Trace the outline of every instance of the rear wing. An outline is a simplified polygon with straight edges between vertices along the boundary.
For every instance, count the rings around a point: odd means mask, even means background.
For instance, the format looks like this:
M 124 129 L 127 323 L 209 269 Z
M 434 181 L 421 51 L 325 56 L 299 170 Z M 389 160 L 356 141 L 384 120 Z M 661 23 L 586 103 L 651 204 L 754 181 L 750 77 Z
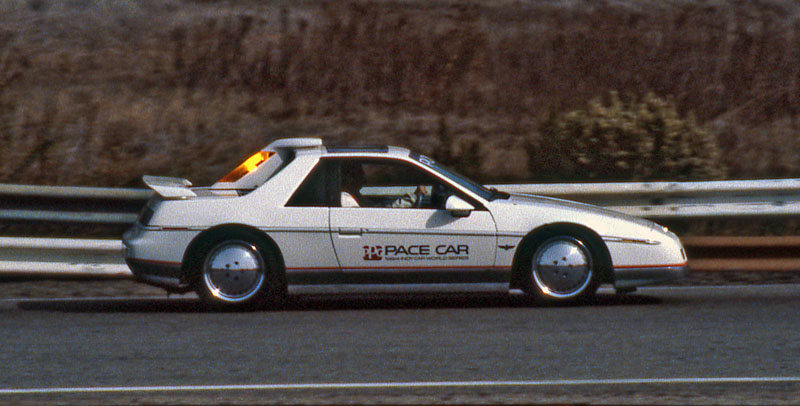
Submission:
M 146 175 L 142 177 L 146 186 L 165 199 L 188 199 L 196 197 L 198 192 L 205 196 L 209 193 L 218 196 L 238 196 L 237 191 L 248 191 L 256 188 L 265 182 L 293 158 L 295 150 L 304 149 L 319 148 L 324 144 L 320 138 L 290 138 L 277 140 L 250 157 L 228 174 L 208 188 L 196 188 L 191 190 L 192 183 L 185 179 L 172 177 L 152 176 Z
M 163 198 L 170 199 L 183 199 L 192 198 L 197 196 L 189 187 L 193 186 L 190 181 L 181 178 L 145 175 L 142 179 L 146 186 L 154 191 Z

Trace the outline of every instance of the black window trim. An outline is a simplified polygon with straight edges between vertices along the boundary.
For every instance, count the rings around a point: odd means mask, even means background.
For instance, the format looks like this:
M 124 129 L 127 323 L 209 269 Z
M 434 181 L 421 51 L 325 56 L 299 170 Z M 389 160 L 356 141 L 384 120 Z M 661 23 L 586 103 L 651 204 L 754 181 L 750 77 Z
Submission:
M 335 196 L 337 196 L 341 189 L 341 178 L 340 163 L 345 160 L 372 161 L 387 161 L 407 164 L 423 171 L 439 181 L 453 191 L 455 195 L 474 206 L 476 211 L 488 211 L 488 208 L 478 200 L 462 191 L 458 186 L 445 177 L 411 159 L 405 159 L 396 157 L 376 156 L 367 155 L 363 156 L 356 156 L 325 156 L 321 157 L 317 165 L 327 161 L 337 161 L 334 169 L 327 172 L 327 176 L 335 176 L 336 180 L 336 190 L 327 197 L 334 201 L 329 201 L 330 207 L 340 207 L 340 202 L 335 201 Z M 316 165 L 309 174 L 318 167 Z M 445 209 L 435 209 L 439 211 Z

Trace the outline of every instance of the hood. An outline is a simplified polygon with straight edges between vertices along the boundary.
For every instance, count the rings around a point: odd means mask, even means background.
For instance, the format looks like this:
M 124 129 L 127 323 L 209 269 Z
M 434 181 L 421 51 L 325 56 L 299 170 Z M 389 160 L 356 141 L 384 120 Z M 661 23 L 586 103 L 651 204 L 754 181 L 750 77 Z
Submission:
M 592 205 L 566 200 L 554 198 L 523 194 L 512 194 L 506 202 L 512 205 L 534 206 L 540 208 L 545 208 L 574 210 L 582 212 L 629 222 L 651 229 L 661 228 L 658 224 L 648 220 Z

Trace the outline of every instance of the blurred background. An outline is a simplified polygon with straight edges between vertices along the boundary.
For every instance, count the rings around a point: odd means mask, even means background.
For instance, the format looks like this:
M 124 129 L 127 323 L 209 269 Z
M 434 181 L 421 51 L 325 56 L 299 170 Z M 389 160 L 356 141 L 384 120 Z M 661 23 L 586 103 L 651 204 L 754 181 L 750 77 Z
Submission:
M 402 145 L 432 156 L 483 182 L 544 182 L 749 179 L 800 176 L 800 20 L 796 1 L 631 1 L 385 0 L 364 1 L 4 0 L 0 10 L 0 183 L 140 187 L 142 174 L 181 176 L 199 185 L 210 184 L 256 150 L 281 137 L 316 136 L 330 143 Z

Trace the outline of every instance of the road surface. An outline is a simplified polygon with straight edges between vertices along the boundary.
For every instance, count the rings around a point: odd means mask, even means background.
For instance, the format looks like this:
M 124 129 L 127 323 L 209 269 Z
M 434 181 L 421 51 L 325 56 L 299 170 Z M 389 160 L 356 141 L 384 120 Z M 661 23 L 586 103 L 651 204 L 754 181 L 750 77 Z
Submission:
M 402 295 L 296 295 L 285 309 L 237 313 L 207 312 L 192 298 L 0 299 L 0 403 L 40 404 L 61 402 L 86 404 L 129 403 L 497 403 L 769 403 L 800 404 L 800 285 L 648 288 L 623 298 L 605 292 L 587 306 L 542 306 L 518 296 L 488 292 Z

